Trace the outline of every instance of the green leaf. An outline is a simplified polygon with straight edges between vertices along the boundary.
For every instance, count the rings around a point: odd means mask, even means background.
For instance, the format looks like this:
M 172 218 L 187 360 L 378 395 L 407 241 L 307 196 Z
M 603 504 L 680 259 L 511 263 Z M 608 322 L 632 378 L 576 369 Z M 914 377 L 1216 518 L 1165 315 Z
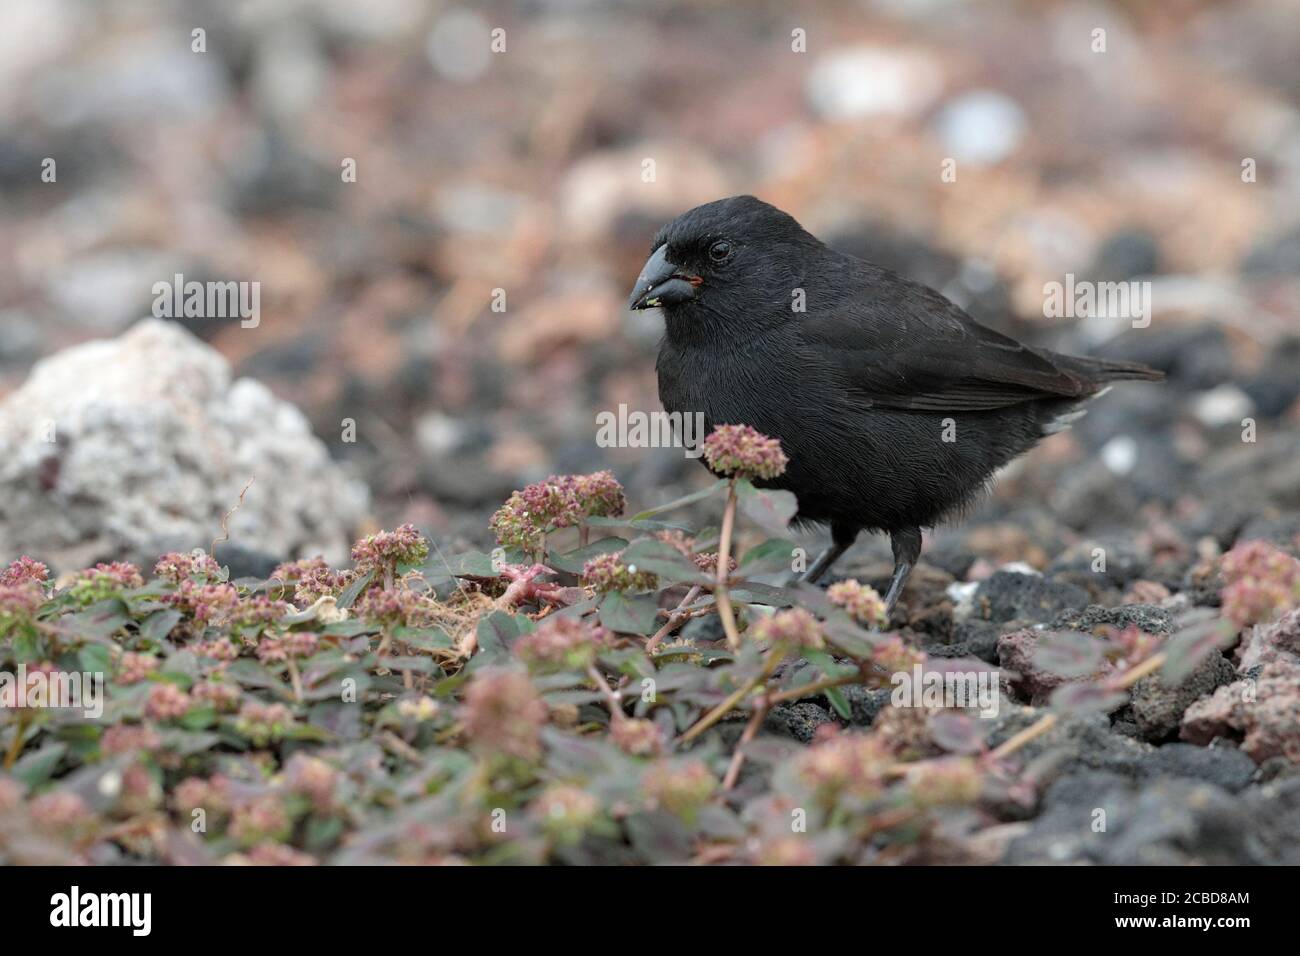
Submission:
M 1167 686 L 1176 686 L 1182 683 L 1208 655 L 1229 645 L 1235 638 L 1235 633 L 1228 622 L 1220 620 L 1210 620 L 1185 628 L 1167 640 L 1164 649 L 1167 659 L 1160 672 L 1161 681 Z
M 67 744 L 60 742 L 50 742 L 38 750 L 23 756 L 11 767 L 10 774 L 31 789 L 44 782 L 53 774 L 68 748 Z
M 651 594 L 629 596 L 621 592 L 610 592 L 604 596 L 599 605 L 599 617 L 602 625 L 615 632 L 642 635 L 650 634 L 657 630 L 659 625 L 658 605 L 655 596 Z
M 1032 654 L 1032 658 L 1037 666 L 1055 675 L 1068 678 L 1082 677 L 1095 674 L 1103 667 L 1105 642 L 1089 635 L 1073 631 L 1061 631 L 1042 634 Z
M 789 607 L 798 603 L 793 593 L 790 589 L 768 585 L 757 582 L 747 582 L 739 586 L 730 589 L 731 596 L 736 602 L 776 607 Z
M 792 569 L 794 544 L 785 538 L 769 539 L 745 552 L 738 566 L 737 573 L 743 575 L 763 574 Z
M 214 707 L 209 705 L 190 710 L 179 721 L 182 727 L 190 731 L 201 731 L 215 724 L 217 720 L 216 712 Z
M 649 538 L 640 538 L 625 549 L 620 559 L 623 564 L 634 567 L 639 571 L 647 571 L 657 575 L 663 585 L 680 583 L 701 584 L 706 583 L 710 580 L 694 563 L 675 548 L 665 542 Z
M 454 644 L 453 639 L 440 627 L 419 628 L 399 627 L 393 630 L 394 640 L 420 650 L 432 650 L 449 648 Z
M 500 573 L 495 567 L 491 555 L 478 551 L 473 551 L 458 555 L 454 555 L 445 560 L 436 554 L 425 563 L 424 570 L 431 576 L 461 576 L 487 578 L 497 578 Z
M 687 525 L 677 522 L 649 519 L 606 517 L 588 517 L 585 523 L 592 528 L 630 528 L 641 531 L 650 532 L 673 530 L 689 533 L 693 530 Z
M 519 625 L 515 617 L 499 609 L 480 619 L 477 626 L 478 646 L 486 653 L 509 654 L 510 647 L 520 634 Z
M 825 695 L 838 715 L 845 720 L 851 719 L 852 709 L 841 688 L 836 686 L 825 688 Z
M 931 737 L 937 745 L 950 753 L 970 755 L 981 752 L 984 748 L 984 740 L 987 724 L 964 714 L 953 711 L 940 711 L 929 717 L 928 726 Z
M 858 659 L 871 658 L 876 642 L 871 633 L 843 620 L 828 619 L 824 624 L 823 631 L 829 644 L 851 657 Z
M 631 521 L 640 521 L 668 511 L 680 508 L 705 500 L 721 491 L 726 486 L 726 482 L 720 480 L 705 488 L 651 509 L 639 513 L 632 517 Z
M 332 623 L 321 630 L 321 634 L 325 635 L 347 637 L 355 637 L 369 633 L 377 633 L 380 629 L 378 625 L 355 618 L 349 619 Z
M 1076 682 L 1064 684 L 1056 688 L 1050 698 L 1051 709 L 1067 713 L 1110 712 L 1123 705 L 1127 699 L 1127 694 L 1097 684 Z
M 183 616 L 182 612 L 172 608 L 152 613 L 140 626 L 140 632 L 142 637 L 154 643 L 160 643 L 168 637 L 174 628 L 181 620 Z
M 60 623 L 83 641 L 106 641 L 121 628 L 130 622 L 131 618 L 124 603 L 116 598 L 111 598 L 93 605 L 82 612 L 70 615 L 62 619 Z
M 609 536 L 583 547 L 560 553 L 552 551 L 547 554 L 547 564 L 554 569 L 579 575 L 588 560 L 602 554 L 621 551 L 629 545 L 626 539 L 615 536 Z
M 110 674 L 112 669 L 110 651 L 105 645 L 84 645 L 77 654 L 81 670 L 88 673 Z
M 798 509 L 796 497 L 789 491 L 773 489 L 758 489 L 746 480 L 738 480 L 735 484 L 740 511 L 766 530 L 773 532 L 784 532 Z
M 812 649 L 804 649 L 802 653 L 805 659 L 816 667 L 825 677 L 837 677 L 846 676 L 856 672 L 857 668 L 851 665 L 838 663 L 830 655 L 824 651 Z
M 351 608 L 362 591 L 369 586 L 375 576 L 375 572 L 371 571 L 352 582 L 340 595 L 336 603 L 337 607 L 346 609 Z
M 442 670 L 432 658 L 419 656 L 390 656 L 381 659 L 384 667 L 393 672 L 410 671 L 420 673 L 436 673 Z

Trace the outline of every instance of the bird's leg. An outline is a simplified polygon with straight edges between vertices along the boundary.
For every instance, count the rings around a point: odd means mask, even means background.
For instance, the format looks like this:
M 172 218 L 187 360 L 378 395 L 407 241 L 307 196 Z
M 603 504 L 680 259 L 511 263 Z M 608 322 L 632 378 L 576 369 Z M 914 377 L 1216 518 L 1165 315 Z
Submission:
M 832 525 L 832 544 L 819 557 L 800 579 L 800 583 L 815 584 L 829 569 L 853 544 L 857 536 L 857 529 L 848 530 L 838 526 Z
M 891 614 L 920 555 L 922 542 L 919 526 L 897 531 L 891 533 L 891 546 L 895 561 L 895 567 L 885 599 L 887 613 Z
M 800 583 L 815 584 L 826 572 L 837 559 L 848 549 L 848 545 L 833 543 L 817 559 L 812 566 L 799 579 Z

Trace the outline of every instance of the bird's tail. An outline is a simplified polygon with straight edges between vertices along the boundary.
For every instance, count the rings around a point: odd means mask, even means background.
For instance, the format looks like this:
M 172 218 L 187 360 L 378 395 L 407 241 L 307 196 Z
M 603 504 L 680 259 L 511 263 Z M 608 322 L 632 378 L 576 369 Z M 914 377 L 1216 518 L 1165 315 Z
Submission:
M 1068 369 L 1097 383 L 1125 380 L 1158 381 L 1165 379 L 1165 373 L 1137 362 L 1075 357 L 1071 355 L 1068 359 Z

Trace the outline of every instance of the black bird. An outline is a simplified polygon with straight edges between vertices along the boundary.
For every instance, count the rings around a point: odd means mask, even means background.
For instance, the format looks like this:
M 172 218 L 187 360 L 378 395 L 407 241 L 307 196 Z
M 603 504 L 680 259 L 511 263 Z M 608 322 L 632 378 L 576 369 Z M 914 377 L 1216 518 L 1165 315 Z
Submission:
M 705 203 L 661 228 L 631 296 L 630 309 L 661 308 L 666 326 L 657 362 L 659 396 L 668 412 L 703 413 L 706 425 L 745 424 L 779 440 L 790 460 L 786 472 L 767 486 L 791 490 L 798 500 L 797 522 L 830 525 L 832 545 L 805 574 L 806 581 L 818 580 L 864 529 L 889 532 L 896 567 L 885 599 L 891 612 L 921 551 L 921 529 L 961 513 L 987 485 L 995 470 L 1083 413 L 1077 406 L 1117 379 L 1159 380 L 1163 374 L 1139 364 L 1068 356 L 1024 345 L 976 322 L 944 296 L 893 272 L 826 247 L 786 213 L 750 195 Z

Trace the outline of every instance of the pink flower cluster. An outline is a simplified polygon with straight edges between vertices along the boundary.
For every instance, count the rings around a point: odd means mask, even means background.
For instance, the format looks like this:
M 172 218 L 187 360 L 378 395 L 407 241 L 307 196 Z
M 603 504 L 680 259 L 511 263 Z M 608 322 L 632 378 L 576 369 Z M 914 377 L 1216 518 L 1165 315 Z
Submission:
M 311 632 L 289 632 L 284 634 L 263 636 L 258 646 L 257 655 L 262 663 L 272 663 L 283 662 L 291 658 L 301 658 L 308 657 L 315 653 L 319 645 L 319 635 Z
M 257 746 L 264 746 L 268 743 L 280 739 L 294 723 L 294 716 L 288 707 L 278 703 L 266 704 L 258 702 L 248 702 L 240 709 L 236 725 L 237 731 L 247 737 Z
M 203 624 L 222 622 L 229 619 L 240 603 L 239 593 L 234 586 L 227 584 L 201 584 L 190 578 L 182 579 L 175 593 L 162 596 L 161 600 L 189 614 L 197 621 Z
M 427 558 L 430 550 L 428 542 L 412 524 L 405 524 L 393 531 L 381 531 L 365 538 L 354 545 L 351 552 L 352 559 L 361 573 L 372 571 L 391 572 L 400 564 L 420 564 Z
M 154 575 L 175 584 L 179 584 L 186 579 L 196 578 L 211 581 L 219 579 L 222 574 L 221 566 L 208 554 L 199 550 L 187 553 L 172 552 L 165 555 L 155 564 Z
M 32 580 L 25 580 L 17 583 L 0 585 L 0 635 L 6 634 L 13 627 L 33 619 L 46 599 L 41 584 Z
M 663 735 L 656 724 L 652 720 L 637 718 L 626 718 L 621 720 L 615 720 L 610 727 L 611 740 L 624 752 L 633 756 L 657 756 L 662 753 L 664 742 Z
M 158 658 L 150 654 L 127 652 L 121 655 L 118 665 L 117 681 L 121 684 L 128 685 L 138 683 L 144 680 L 157 669 L 159 663 Z
M 322 561 L 319 567 L 304 568 L 298 579 L 293 599 L 298 605 L 306 607 L 326 596 L 337 596 L 349 586 L 357 577 L 356 572 L 351 570 L 335 571 L 331 569 Z
M 401 589 L 385 590 L 376 586 L 364 592 L 353 607 L 357 617 L 386 627 L 409 626 L 417 622 L 430 609 L 430 602 L 426 596 L 409 590 Z
M 650 809 L 662 809 L 686 820 L 692 820 L 716 790 L 718 781 L 705 763 L 697 758 L 676 763 L 662 762 L 646 771 L 641 782 L 647 805 Z
M 273 623 L 292 613 L 294 609 L 286 602 L 274 600 L 263 593 L 240 601 L 229 616 L 231 623 L 242 626 L 259 627 Z
M 201 705 L 210 706 L 219 713 L 234 713 L 239 709 L 242 693 L 238 685 L 208 680 L 198 683 L 191 690 L 191 698 Z
M 463 726 L 474 747 L 481 751 L 500 754 L 528 761 L 536 760 L 540 755 L 539 731 L 547 716 L 547 708 L 527 674 L 520 670 L 501 668 L 485 668 L 477 672 L 467 687 L 462 714 Z
M 1270 621 L 1281 616 L 1289 610 L 1300 605 L 1300 561 L 1266 541 L 1256 540 L 1237 545 L 1222 558 L 1221 566 L 1226 585 L 1222 592 L 1223 609 L 1226 617 L 1239 627 Z
M 154 685 L 151 689 L 146 702 L 146 713 L 152 720 L 165 721 L 178 719 L 186 714 L 193 703 L 189 695 L 175 684 L 163 682 Z
M 622 486 L 608 470 L 585 475 L 551 476 L 544 481 L 531 484 L 513 494 L 491 519 L 491 527 L 501 545 L 533 551 L 540 547 L 542 536 L 549 531 L 576 525 L 585 517 L 605 517 L 622 515 L 626 505 Z
M 133 564 L 122 562 L 100 563 L 93 568 L 79 572 L 69 591 L 70 596 L 79 603 L 86 605 L 107 599 L 125 590 L 130 590 L 144 586 L 144 580 L 138 568 Z
M 105 756 L 117 756 L 138 751 L 151 752 L 161 747 L 162 740 L 159 734 L 149 726 L 119 724 L 107 728 L 100 739 L 100 751 Z
M 712 576 L 717 574 L 718 552 L 713 552 L 691 555 L 694 564 L 702 571 Z M 734 572 L 739 565 L 734 556 L 728 558 L 728 573 Z
M 750 632 L 754 639 L 763 643 L 794 648 L 822 649 L 825 645 L 821 624 L 810 612 L 802 608 L 791 608 L 761 618 L 753 624 Z
M 0 587 L 6 587 L 20 585 L 30 581 L 41 584 L 47 581 L 49 577 L 49 570 L 47 566 L 26 556 L 22 556 L 0 572 Z
M 869 626 L 883 627 L 887 624 L 888 616 L 885 603 L 876 590 L 852 579 L 832 584 L 827 590 L 827 596 L 830 601 L 848 612 L 850 616 L 860 623 Z
M 832 804 L 844 795 L 869 800 L 883 791 L 885 772 L 893 761 L 892 756 L 879 740 L 866 734 L 836 733 L 823 735 L 806 751 L 797 758 L 796 771 L 798 777 L 822 802 Z
M 620 559 L 621 553 L 610 553 L 596 555 L 585 563 L 582 574 L 583 584 L 601 593 L 616 591 L 643 591 L 655 589 L 658 584 L 657 576 L 652 573 L 640 570 L 633 565 L 624 565 Z
M 16 625 L 33 620 L 45 600 L 44 582 L 48 579 L 49 571 L 46 565 L 23 556 L 0 572 L 0 635 L 5 634 Z
M 889 674 L 911 672 L 916 664 L 923 664 L 926 660 L 925 653 L 907 644 L 898 635 L 892 635 L 876 645 L 873 651 L 872 662 Z
M 765 436 L 748 425 L 720 425 L 704 440 L 703 455 L 709 466 L 715 473 L 747 479 L 774 479 L 785 471 L 788 461 L 778 440 Z
M 330 571 L 329 566 L 323 557 L 318 556 L 313 558 L 297 560 L 280 564 L 272 571 L 271 580 L 287 583 L 295 583 L 310 575 L 323 571 Z
M 580 669 L 591 663 L 600 649 L 608 643 L 611 634 L 604 628 L 592 625 L 580 619 L 565 617 L 551 617 L 544 621 L 532 632 L 520 637 L 514 646 L 514 652 L 525 661 L 543 668 L 557 668 Z

